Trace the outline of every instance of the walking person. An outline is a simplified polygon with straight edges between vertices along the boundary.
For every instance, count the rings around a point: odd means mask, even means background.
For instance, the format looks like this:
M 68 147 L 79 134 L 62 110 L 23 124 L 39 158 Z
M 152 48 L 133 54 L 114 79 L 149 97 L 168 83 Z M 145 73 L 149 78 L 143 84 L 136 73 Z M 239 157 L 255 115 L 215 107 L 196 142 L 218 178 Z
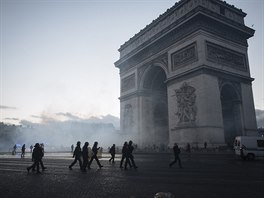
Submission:
M 126 142 L 124 142 L 124 144 L 122 148 L 122 157 L 120 163 L 120 168 L 123 168 L 123 162 L 125 158 L 127 163 L 130 167 L 131 168 L 132 167 L 130 161 L 128 157 L 128 143 Z
M 91 159 L 88 165 L 88 169 L 90 169 L 90 167 L 94 159 L 95 159 L 100 169 L 101 168 L 103 167 L 100 163 L 97 157 L 98 149 L 99 151 L 100 147 L 97 148 L 98 144 L 98 142 L 94 142 L 94 144 L 92 148 L 92 153 L 93 151 Z
M 16 153 L 17 146 L 16 143 L 13 147 L 12 155 L 15 155 Z
M 85 172 L 88 165 L 89 156 L 88 147 L 89 143 L 87 142 L 86 141 L 82 149 L 83 164 L 82 170 Z
M 40 166 L 41 164 L 42 171 L 46 169 L 48 168 L 44 166 L 42 158 L 44 157 L 44 152 L 45 154 L 44 148 L 44 144 L 42 143 L 41 142 L 40 146 L 42 153 L 40 161 Z
M 204 145 L 204 149 L 207 150 L 207 142 L 205 140 Z
M 24 143 L 21 149 L 21 158 L 24 158 L 25 156 L 25 148 L 26 150 L 25 145 Z
M 76 145 L 75 149 L 73 153 L 73 158 L 75 158 L 74 160 L 69 167 L 70 170 L 72 170 L 72 168 L 75 164 L 78 160 L 79 161 L 79 165 L 81 170 L 82 170 L 82 162 L 81 158 L 82 154 L 81 147 L 81 143 L 79 140 Z
M 32 169 L 36 167 L 37 167 L 37 173 L 40 173 L 39 168 L 39 164 L 42 157 L 42 150 L 39 144 L 40 143 L 36 143 L 33 150 L 32 157 L 32 158 L 34 162 L 31 166 L 27 167 L 27 170 L 28 172 Z
M 130 140 L 128 144 L 127 154 L 127 158 L 125 164 L 125 169 L 127 169 L 128 159 L 132 162 L 132 166 L 136 169 L 138 168 L 135 163 L 133 153 L 132 155 L 134 148 L 132 144 L 134 143 Z
M 48 168 L 44 166 L 42 158 L 44 157 L 44 144 L 42 143 L 40 144 L 39 144 L 41 151 L 41 156 L 39 162 L 40 165 L 42 170 L 43 171 Z M 33 173 L 35 170 L 35 164 L 32 168 Z M 32 161 L 34 161 L 34 156 L 32 152 Z
M 179 147 L 178 147 L 177 143 L 175 143 L 173 148 L 174 156 L 174 161 L 172 161 L 169 165 L 170 168 L 173 164 L 177 163 L 178 160 L 179 162 L 179 167 L 182 168 L 180 156 L 179 158 L 180 151 L 181 152 Z
M 72 143 L 71 148 L 71 153 L 73 153 L 74 149 L 74 145 Z
M 113 161 L 111 162 L 114 163 L 115 163 L 114 159 L 115 161 L 115 144 L 113 144 L 113 145 L 110 149 L 109 153 L 111 154 L 111 159 L 110 157 L 109 162 Z
M 33 145 L 31 145 L 30 148 L 30 153 L 32 153 Z

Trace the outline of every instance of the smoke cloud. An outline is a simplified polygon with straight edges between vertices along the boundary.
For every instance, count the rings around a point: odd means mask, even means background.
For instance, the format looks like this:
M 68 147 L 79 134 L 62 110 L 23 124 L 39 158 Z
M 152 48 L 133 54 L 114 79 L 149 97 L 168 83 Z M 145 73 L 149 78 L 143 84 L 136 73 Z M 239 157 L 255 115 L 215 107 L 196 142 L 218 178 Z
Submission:
M 13 107 L 0 105 L 0 109 L 18 109 L 15 107 Z
M 70 150 L 71 144 L 76 145 L 76 141 L 81 141 L 83 145 L 87 141 L 92 145 L 94 141 L 98 141 L 99 145 L 105 149 L 114 144 L 122 146 L 124 140 L 120 134 L 119 127 L 119 118 L 109 115 L 98 117 L 92 117 L 88 119 L 83 119 L 70 113 L 56 113 L 56 116 L 62 116 L 68 119 L 63 121 L 54 119 L 55 118 L 42 115 L 41 117 L 42 121 L 41 123 L 33 123 L 27 120 L 21 120 L 19 126 L 11 125 L 7 125 L 3 123 L 0 123 L 1 130 L 0 137 L 0 151 L 10 151 L 15 144 L 21 145 L 25 143 L 27 148 L 33 145 L 37 142 L 44 143 L 46 151 L 60 151 Z
M 264 128 L 264 110 L 262 110 L 256 109 L 256 114 L 257 126 L 260 128 Z

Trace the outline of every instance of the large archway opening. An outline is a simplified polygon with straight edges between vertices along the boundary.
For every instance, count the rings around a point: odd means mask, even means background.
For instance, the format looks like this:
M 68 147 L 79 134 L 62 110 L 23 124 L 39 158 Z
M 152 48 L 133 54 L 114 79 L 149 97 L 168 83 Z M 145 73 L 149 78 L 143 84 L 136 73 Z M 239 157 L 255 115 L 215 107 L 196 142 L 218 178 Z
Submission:
M 225 142 L 227 146 L 232 147 L 235 136 L 240 135 L 242 135 L 241 113 L 240 111 L 241 103 L 241 102 L 237 93 L 233 86 L 227 84 L 222 87 L 221 92 L 221 96 L 222 112 L 224 128 Z
M 150 118 L 152 125 L 153 136 L 152 138 L 153 144 L 161 149 L 165 149 L 169 142 L 169 138 L 168 115 L 168 105 L 167 90 L 167 86 L 165 82 L 166 80 L 166 75 L 164 71 L 161 67 L 155 66 L 153 66 L 147 73 L 144 78 L 143 87 L 144 90 L 148 92 L 149 100 L 151 101 L 151 105 L 148 107 L 151 108 L 150 114 Z

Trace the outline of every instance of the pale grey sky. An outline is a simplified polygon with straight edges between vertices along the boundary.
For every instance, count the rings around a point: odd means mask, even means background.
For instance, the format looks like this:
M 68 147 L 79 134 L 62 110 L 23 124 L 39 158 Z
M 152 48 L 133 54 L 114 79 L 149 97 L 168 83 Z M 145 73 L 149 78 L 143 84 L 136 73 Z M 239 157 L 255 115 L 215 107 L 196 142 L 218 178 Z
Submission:
M 28 120 L 34 122 L 39 122 L 42 116 L 56 116 L 59 112 L 68 113 L 83 118 L 111 114 L 118 117 L 120 109 L 119 104 L 120 87 L 119 70 L 114 67 L 114 62 L 119 59 L 118 48 L 126 41 L 169 8 L 175 4 L 175 0 L 75 0 L 1 0 L 1 36 L 0 40 L 1 48 L 1 76 L 0 121 L 17 123 L 21 120 Z M 249 59 L 251 70 L 251 75 L 255 80 L 253 84 L 255 108 L 264 110 L 264 72 L 263 65 L 264 43 L 263 39 L 264 29 L 264 2 L 260 0 L 226 0 L 227 3 L 232 4 L 241 9 L 248 14 L 245 19 L 246 25 L 256 30 L 255 36 L 249 39 Z

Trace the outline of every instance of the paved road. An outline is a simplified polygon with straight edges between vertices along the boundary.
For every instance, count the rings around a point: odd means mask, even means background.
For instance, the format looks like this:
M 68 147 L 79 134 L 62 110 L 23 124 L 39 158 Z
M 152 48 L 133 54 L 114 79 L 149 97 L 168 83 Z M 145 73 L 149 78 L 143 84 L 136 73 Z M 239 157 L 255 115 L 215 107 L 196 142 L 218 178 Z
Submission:
M 264 196 L 264 160 L 248 161 L 244 161 L 234 158 L 234 154 L 222 153 L 196 153 L 189 156 L 186 154 L 181 154 L 183 169 L 179 169 L 177 164 L 170 169 L 168 165 L 172 156 L 169 154 L 136 154 L 135 159 L 139 168 L 138 170 L 130 169 L 126 171 L 119 168 L 119 161 L 114 165 L 108 163 L 107 158 L 100 159 L 104 167 L 101 169 L 97 169 L 95 161 L 92 165 L 92 169 L 85 173 L 81 172 L 76 165 L 71 172 L 68 168 L 73 159 L 68 155 L 55 155 L 45 156 L 44 163 L 49 168 L 40 175 L 32 173 L 27 174 L 26 167 L 32 163 L 28 155 L 24 160 L 18 157 L 4 156 L 0 157 L 0 198 L 12 198 L 10 197 L 26 198 L 36 197 L 41 198 L 53 197 L 76 198 L 98 198 L 102 197 L 111 198 L 153 198 L 156 192 L 171 192 L 177 198 L 230 198 L 259 198 Z

